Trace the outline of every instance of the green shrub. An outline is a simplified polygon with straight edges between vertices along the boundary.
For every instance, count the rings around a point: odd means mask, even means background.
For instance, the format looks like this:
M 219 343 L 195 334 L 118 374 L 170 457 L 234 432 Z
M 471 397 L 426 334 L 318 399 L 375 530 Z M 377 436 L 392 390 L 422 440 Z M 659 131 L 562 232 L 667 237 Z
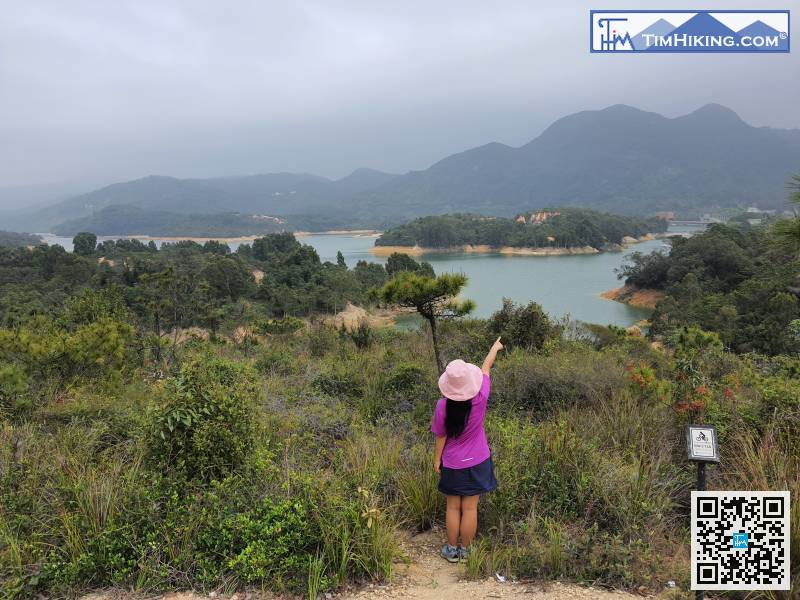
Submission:
M 446 363 L 459 358 L 466 361 L 480 365 L 497 336 L 492 337 L 492 333 L 488 328 L 485 320 L 464 318 L 464 319 L 442 321 L 439 325 L 440 335 L 442 343 L 442 359 Z M 422 330 L 427 333 L 427 326 Z
M 40 317 L 17 329 L 0 329 L 0 362 L 14 366 L 4 374 L 1 384 L 5 389 L 0 393 L 6 396 L 22 394 L 22 384 L 25 379 L 37 389 L 52 383 L 63 385 L 65 381 L 72 383 L 78 380 L 91 378 L 100 379 L 118 376 L 127 363 L 134 330 L 129 324 L 104 318 L 81 325 L 69 331 L 55 322 Z
M 280 319 L 270 319 L 259 321 L 254 324 L 254 330 L 260 334 L 291 334 L 305 327 L 305 321 L 296 317 L 286 316 Z
M 623 363 L 615 355 L 595 351 L 576 345 L 570 345 L 546 355 L 532 355 L 519 352 L 512 353 L 503 361 L 498 363 L 493 374 L 493 398 L 498 407 L 511 408 L 524 408 L 540 415 L 549 414 L 556 410 L 576 405 L 590 406 L 611 399 L 618 391 L 626 388 L 628 380 Z
M 191 360 L 180 368 L 179 374 L 164 383 L 150 414 L 151 432 L 149 442 L 151 458 L 168 471 L 172 469 L 189 478 L 207 481 L 221 478 L 245 465 L 252 452 L 255 426 L 254 410 L 261 393 L 257 379 L 252 369 L 242 364 L 218 358 L 199 357 Z
M 558 519 L 585 519 L 591 523 L 596 522 L 604 530 L 634 536 L 663 525 L 666 517 L 674 508 L 674 499 L 687 482 L 679 473 L 677 468 L 666 463 L 671 457 L 669 446 L 632 455 L 626 452 L 608 456 L 599 445 L 596 433 L 586 429 L 588 422 L 574 416 L 536 425 L 521 423 L 512 417 L 491 419 L 489 432 L 500 486 L 484 504 L 488 524 L 503 527 L 525 519 L 534 506 L 539 516 Z M 593 427 L 600 429 L 602 421 L 596 420 Z
M 800 416 L 800 381 L 778 377 L 764 377 L 759 380 L 756 389 L 761 399 L 759 410 L 759 421 L 762 426 L 767 424 L 773 419 L 780 421 Z
M 29 381 L 28 377 L 24 371 L 19 365 L 9 364 L 0 364 L 0 417 L 8 417 L 23 407 L 23 398 L 29 387 Z
M 386 380 L 385 384 L 388 391 L 399 393 L 409 393 L 415 391 L 418 387 L 427 383 L 426 379 L 427 369 L 416 363 L 399 363 L 392 371 Z
M 521 348 L 527 350 L 535 350 L 541 348 L 546 340 L 561 337 L 561 327 L 554 325 L 540 305 L 535 302 L 531 302 L 526 305 L 518 305 L 507 298 L 503 298 L 502 307 L 489 318 L 487 325 L 493 336 L 502 336 L 504 345 L 508 348 Z
M 344 397 L 354 398 L 363 395 L 364 391 L 364 384 L 362 376 L 353 372 L 350 365 L 338 362 L 327 366 L 322 372 L 317 375 L 313 381 L 313 386 L 321 392 L 330 396 L 339 398 Z
M 370 347 L 374 342 L 376 337 L 373 329 L 366 320 L 361 320 L 356 328 L 349 330 L 344 327 L 340 330 L 343 336 L 350 339 L 358 349 L 365 349 Z
M 110 319 L 121 322 L 129 320 L 129 313 L 124 301 L 123 295 L 119 287 L 96 289 L 86 288 L 80 295 L 71 297 L 66 304 L 63 317 L 67 325 L 71 326 L 88 324 L 103 319 Z
M 624 343 L 629 336 L 627 330 L 623 327 L 617 326 L 612 324 L 608 325 L 592 324 L 588 323 L 580 325 L 587 333 L 591 342 L 598 350 L 616 344 Z
M 493 418 L 488 423 L 497 475 L 500 485 L 483 504 L 487 525 L 502 527 L 527 517 L 534 503 L 542 515 L 557 517 L 577 517 L 585 512 L 593 479 L 597 474 L 594 448 L 581 436 L 572 431 L 564 421 L 555 423 L 548 422 L 535 426 L 510 418 Z
M 662 566 L 657 552 L 643 539 L 627 539 L 622 536 L 599 530 L 596 525 L 585 527 L 570 527 L 549 518 L 543 518 L 519 540 L 507 560 L 517 576 L 526 578 L 557 579 L 565 578 L 616 587 L 627 588 L 635 587 L 639 584 L 658 585 L 657 573 L 662 572 Z
M 285 501 L 276 503 L 267 498 L 255 509 L 226 518 L 222 523 L 218 534 L 221 540 L 230 544 L 223 556 L 233 556 L 226 565 L 245 582 L 270 582 L 282 589 L 288 583 L 294 583 L 289 586 L 297 588 L 312 556 L 310 552 L 317 539 L 307 519 L 306 506 L 296 501 Z M 217 532 L 205 531 L 204 539 Z
M 323 324 L 318 323 L 313 325 L 308 333 L 307 338 L 309 351 L 312 356 L 317 358 L 322 357 L 327 353 L 339 349 L 339 337 L 336 329 Z
M 272 345 L 268 347 L 257 356 L 254 366 L 262 374 L 274 376 L 284 376 L 293 374 L 297 372 L 298 368 L 297 355 L 290 349 L 282 346 Z

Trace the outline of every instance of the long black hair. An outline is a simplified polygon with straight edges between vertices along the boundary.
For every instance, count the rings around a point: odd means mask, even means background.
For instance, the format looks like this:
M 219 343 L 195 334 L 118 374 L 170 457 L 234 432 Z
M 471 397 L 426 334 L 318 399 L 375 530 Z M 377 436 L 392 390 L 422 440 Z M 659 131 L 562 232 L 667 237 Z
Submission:
M 471 411 L 472 405 L 472 400 L 462 401 L 455 401 L 448 398 L 446 402 L 445 425 L 447 437 L 457 438 L 463 433 Z

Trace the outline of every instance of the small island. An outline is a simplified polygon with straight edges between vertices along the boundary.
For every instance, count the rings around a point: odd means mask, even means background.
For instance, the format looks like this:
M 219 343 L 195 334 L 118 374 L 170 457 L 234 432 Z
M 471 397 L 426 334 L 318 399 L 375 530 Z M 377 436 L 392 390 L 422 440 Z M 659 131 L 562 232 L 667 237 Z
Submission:
M 648 239 L 667 231 L 668 222 L 662 218 L 614 215 L 581 208 L 553 208 L 519 214 L 512 218 L 464 214 L 451 214 L 422 217 L 400 226 L 390 229 L 377 238 L 372 253 L 376 255 L 386 255 L 397 252 L 415 255 L 434 252 L 496 252 L 507 254 L 539 256 L 589 254 L 622 249 L 629 244 Z

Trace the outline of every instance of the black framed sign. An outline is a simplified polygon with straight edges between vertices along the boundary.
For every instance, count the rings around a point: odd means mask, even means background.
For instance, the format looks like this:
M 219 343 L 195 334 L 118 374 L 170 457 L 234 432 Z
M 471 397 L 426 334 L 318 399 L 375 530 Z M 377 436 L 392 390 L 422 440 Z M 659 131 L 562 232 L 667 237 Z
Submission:
M 686 430 L 687 450 L 689 461 L 720 463 L 716 428 L 709 425 L 688 425 Z

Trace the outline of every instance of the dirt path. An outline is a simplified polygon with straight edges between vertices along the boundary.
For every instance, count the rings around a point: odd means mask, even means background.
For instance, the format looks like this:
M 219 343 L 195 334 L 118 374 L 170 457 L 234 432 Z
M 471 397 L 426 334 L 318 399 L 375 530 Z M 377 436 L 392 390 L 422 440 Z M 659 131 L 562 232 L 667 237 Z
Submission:
M 374 585 L 358 591 L 334 595 L 336 599 L 348 600 L 374 598 L 400 598 L 418 600 L 433 600 L 452 599 L 461 600 L 523 597 L 530 600 L 634 600 L 642 597 L 622 592 L 615 592 L 564 584 L 556 582 L 536 583 L 501 582 L 495 577 L 474 581 L 462 580 L 464 566 L 449 563 L 439 556 L 443 537 L 440 531 L 430 531 L 410 537 L 403 541 L 403 546 L 410 560 L 409 564 L 398 565 L 396 581 L 384 586 Z
M 435 530 L 403 538 L 402 544 L 409 561 L 398 564 L 394 582 L 385 585 L 373 584 L 341 592 L 321 594 L 320 600 L 333 600 L 403 599 L 410 600 L 462 600 L 508 598 L 524 598 L 528 600 L 642 600 L 642 596 L 616 591 L 609 591 L 556 582 L 532 583 L 522 583 L 511 581 L 500 582 L 496 577 L 474 581 L 463 580 L 463 565 L 449 563 L 439 556 L 443 535 L 441 531 Z M 120 590 L 109 590 L 84 596 L 82 600 L 276 600 L 284 597 L 256 591 L 242 592 L 230 595 L 213 592 L 208 595 L 194 592 L 174 592 L 161 596 L 134 594 Z

